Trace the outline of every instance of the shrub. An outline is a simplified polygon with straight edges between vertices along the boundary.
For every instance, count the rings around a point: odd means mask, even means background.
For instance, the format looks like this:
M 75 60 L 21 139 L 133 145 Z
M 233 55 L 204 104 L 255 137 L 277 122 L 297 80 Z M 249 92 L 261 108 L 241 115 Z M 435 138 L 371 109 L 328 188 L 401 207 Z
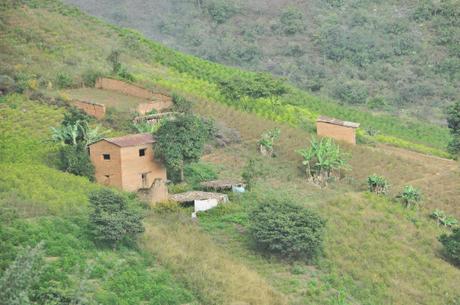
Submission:
M 105 74 L 101 72 L 93 70 L 89 69 L 91 70 L 87 70 L 83 73 L 82 77 L 84 85 L 90 87 L 94 87 L 97 79 L 103 76 Z
M 129 206 L 126 198 L 109 189 L 103 189 L 94 191 L 89 195 L 89 200 L 93 210 L 90 215 L 90 229 L 95 239 L 111 245 L 115 248 L 119 242 L 126 238 L 133 238 L 138 234 L 144 231 L 141 214 L 136 210 Z
M 250 213 L 250 233 L 259 247 L 271 253 L 280 255 L 289 258 L 297 258 L 312 259 L 321 254 L 324 234 L 325 221 L 313 211 L 290 202 L 276 201 L 258 204 Z
M 173 93 L 172 97 L 173 107 L 173 111 L 181 113 L 191 113 L 192 111 L 192 103 L 184 97 L 175 93 Z
M 94 181 L 94 175 L 95 171 L 88 154 L 84 143 L 79 143 L 75 145 L 66 145 L 61 147 L 59 153 L 59 166 L 60 170 L 76 175 L 81 176 L 87 177 L 90 181 Z
M 451 234 L 444 234 L 439 237 L 440 242 L 443 244 L 444 248 L 445 255 L 455 263 L 460 265 L 460 228 L 455 228 Z
M 211 0 L 206 4 L 206 8 L 210 17 L 211 17 L 214 22 L 221 24 L 225 22 L 239 12 L 239 8 L 231 1 L 221 0 Z
M 451 228 L 456 226 L 457 224 L 458 226 L 458 220 L 454 217 L 446 214 L 444 211 L 436 209 L 430 215 L 431 218 L 436 220 L 437 224 L 440 225 Z
M 214 169 L 212 165 L 204 163 L 192 163 L 185 166 L 184 171 L 185 181 L 189 184 L 193 186 L 197 186 L 200 182 L 207 181 L 217 179 L 217 174 Z
M 68 88 L 72 87 L 73 83 L 73 81 L 71 77 L 67 74 L 63 72 L 60 72 L 56 77 L 56 83 L 58 87 L 59 88 L 63 89 L 64 88 Z
M 420 202 L 422 198 L 422 196 L 420 190 L 409 185 L 404 187 L 403 191 L 397 196 L 406 207 L 409 208 L 412 206 L 417 206 Z
M 345 103 L 350 104 L 363 104 L 366 102 L 368 95 L 368 91 L 365 87 L 358 83 L 354 82 L 350 82 L 346 83 L 345 82 L 341 82 L 336 84 L 334 88 L 332 93 L 334 97 Z
M 0 280 L 0 304 L 17 305 L 27 305 L 35 304 L 30 301 L 29 297 L 31 293 L 31 288 L 38 280 L 39 272 L 42 266 L 42 262 L 44 254 L 43 249 L 43 243 L 39 243 L 33 248 L 28 247 L 21 252 L 10 266 L 6 270 Z
M 246 96 L 254 98 L 258 98 L 282 95 L 288 92 L 288 89 L 286 85 L 282 80 L 274 78 L 273 76 L 267 73 L 259 73 L 253 78 L 248 79 L 240 76 L 232 76 L 225 79 L 219 80 L 219 84 L 224 95 L 230 99 L 237 100 Z
M 374 174 L 370 176 L 369 176 L 367 180 L 368 186 L 369 191 L 375 193 L 379 195 L 383 195 L 387 193 L 389 187 L 389 183 L 388 182 L 384 177 Z
M 267 131 L 262 134 L 261 138 L 258 142 L 260 152 L 264 155 L 273 156 L 274 154 L 274 143 L 280 138 L 280 134 L 281 132 L 279 128 L 274 128 L 274 129 Z
M 313 182 L 322 186 L 326 186 L 330 178 L 340 170 L 347 167 L 345 156 L 340 150 L 340 147 L 330 138 L 321 138 L 320 140 L 313 138 L 310 142 L 310 147 L 306 149 L 300 150 L 298 152 L 304 159 L 302 163 L 305 167 L 305 171 L 308 179 Z
M 297 8 L 293 7 L 288 7 L 281 12 L 280 21 L 283 32 L 288 35 L 291 35 L 305 31 L 305 22 L 303 13 Z
M 243 167 L 242 178 L 243 180 L 246 185 L 246 189 L 251 191 L 254 187 L 257 179 L 258 178 L 262 175 L 262 172 L 260 162 L 254 159 L 249 159 L 246 164 L 244 168 Z

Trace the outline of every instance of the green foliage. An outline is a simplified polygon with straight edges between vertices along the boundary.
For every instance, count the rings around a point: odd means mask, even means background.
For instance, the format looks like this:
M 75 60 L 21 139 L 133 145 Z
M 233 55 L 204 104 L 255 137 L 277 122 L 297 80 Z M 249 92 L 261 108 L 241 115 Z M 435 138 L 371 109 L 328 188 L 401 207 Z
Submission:
M 282 30 L 285 34 L 290 35 L 303 32 L 305 28 L 304 14 L 298 9 L 294 7 L 286 7 L 282 12 L 280 17 L 280 21 L 282 28 Z
M 211 164 L 198 162 L 196 163 L 192 163 L 185 166 L 184 171 L 185 181 L 189 184 L 193 186 L 197 186 L 200 182 L 214 180 L 218 178 L 218 176 L 214 168 Z
M 232 1 L 222 0 L 206 0 L 205 7 L 208 13 L 211 18 L 215 23 L 220 24 L 225 23 L 229 19 L 239 12 L 240 10 Z
M 90 225 L 91 231 L 95 239 L 103 242 L 115 247 L 124 239 L 129 238 L 133 239 L 138 234 L 144 232 L 144 228 L 142 222 L 142 218 L 141 214 L 130 206 L 126 198 L 107 188 L 92 192 L 89 196 L 89 200 L 93 210 L 90 215 Z
M 66 145 L 61 147 L 59 153 L 59 169 L 66 172 L 79 176 L 87 177 L 90 181 L 94 181 L 94 177 L 95 171 L 93 164 L 92 164 L 86 147 L 83 143 L 79 143 L 74 145 Z
M 179 172 L 179 182 L 184 180 L 183 170 L 186 164 L 198 161 L 203 153 L 204 145 L 208 137 L 208 131 L 200 118 L 190 114 L 177 116 L 175 120 L 166 121 L 157 132 L 156 136 L 155 151 L 156 157 L 162 159 L 168 169 L 174 172 Z
M 88 123 L 90 121 L 90 117 L 85 113 L 81 110 L 75 107 L 70 107 L 70 108 L 65 114 L 64 112 L 64 117 L 61 123 L 61 125 L 65 126 L 70 125 L 74 125 L 78 122 L 84 122 Z
M 261 98 L 273 96 L 279 96 L 288 92 L 288 88 L 282 80 L 274 78 L 274 77 L 267 73 L 259 73 L 261 74 L 256 74 L 254 78 L 243 78 L 241 75 L 233 76 L 219 80 L 219 85 L 224 95 L 233 100 L 237 100 L 244 97 Z
M 456 218 L 450 215 L 447 215 L 444 211 L 436 209 L 430 215 L 430 217 L 436 221 L 438 225 L 443 225 L 443 226 L 451 228 L 457 226 L 459 222 L 458 221 Z
M 57 86 L 62 89 L 65 88 L 69 88 L 73 86 L 73 80 L 71 76 L 63 72 L 61 72 L 56 76 L 56 80 L 55 81 Z
M 460 101 L 452 105 L 448 108 L 447 117 L 447 122 L 451 133 L 455 135 L 460 135 Z
M 450 259 L 455 263 L 460 265 L 460 228 L 455 228 L 451 234 L 444 234 L 439 237 L 440 242 L 443 244 L 446 257 Z
M 419 189 L 413 187 L 413 186 L 409 185 L 405 186 L 403 190 L 397 197 L 402 203 L 405 207 L 410 208 L 411 206 L 415 206 L 415 207 L 419 205 L 422 199 L 422 195 Z
M 333 90 L 333 96 L 339 100 L 348 104 L 365 104 L 368 97 L 368 93 L 367 89 L 358 83 L 349 83 L 341 82 L 336 84 L 336 86 Z
M 126 67 L 121 63 L 120 59 L 121 55 L 121 51 L 116 49 L 113 49 L 107 58 L 107 61 L 111 64 L 112 68 L 112 73 L 122 79 L 132 82 L 135 80 L 134 76 L 128 71 L 127 67 Z
M 246 186 L 246 189 L 250 191 L 251 190 L 253 189 L 257 181 L 257 179 L 261 177 L 263 173 L 261 167 L 260 161 L 250 158 L 246 163 L 243 169 L 242 174 L 242 179 Z
M 104 73 L 96 70 L 91 69 L 87 69 L 83 74 L 82 77 L 84 85 L 88 87 L 94 87 L 97 79 L 104 76 Z
M 372 174 L 374 175 L 369 176 L 367 180 L 368 187 L 369 191 L 375 193 L 379 195 L 384 195 L 388 192 L 389 184 L 385 177 L 376 175 L 377 174 Z
M 276 200 L 258 204 L 255 208 L 251 210 L 249 217 L 250 221 L 250 233 L 258 245 L 264 250 L 270 253 L 278 254 L 284 257 L 291 258 L 297 258 L 310 260 L 315 258 L 322 253 L 322 246 L 324 234 L 325 221 L 319 216 L 311 210 L 288 201 L 276 201 Z
M 181 113 L 185 113 L 185 114 L 193 112 L 192 111 L 192 103 L 184 97 L 175 93 L 173 93 L 172 98 L 173 106 L 174 104 L 173 111 Z
M 133 124 L 134 129 L 139 133 L 148 133 L 153 134 L 157 132 L 164 123 L 165 123 L 166 119 L 160 119 L 159 121 L 155 123 L 144 121 L 143 121 L 136 123 Z
M 274 128 L 274 129 L 264 132 L 258 142 L 259 147 L 262 154 L 265 155 L 273 156 L 274 154 L 274 145 L 275 141 L 279 140 L 281 131 L 279 128 Z
M 43 266 L 43 244 L 39 243 L 34 248 L 27 247 L 18 255 L 13 263 L 9 266 L 0 279 L 0 304 L 17 305 L 29 305 L 33 304 L 30 299 L 33 284 L 36 284 L 39 278 L 39 273 Z
M 347 167 L 345 156 L 341 151 L 339 146 L 330 138 L 320 138 L 322 139 L 313 138 L 310 142 L 310 148 L 299 150 L 298 152 L 303 158 L 302 164 L 305 166 L 305 170 L 307 177 L 309 180 L 322 186 L 326 186 L 330 178 L 340 170 Z
M 460 135 L 456 135 L 458 134 L 454 135 L 453 135 L 451 140 L 450 140 L 448 144 L 447 149 L 450 154 L 456 158 L 458 158 L 458 155 L 460 155 Z

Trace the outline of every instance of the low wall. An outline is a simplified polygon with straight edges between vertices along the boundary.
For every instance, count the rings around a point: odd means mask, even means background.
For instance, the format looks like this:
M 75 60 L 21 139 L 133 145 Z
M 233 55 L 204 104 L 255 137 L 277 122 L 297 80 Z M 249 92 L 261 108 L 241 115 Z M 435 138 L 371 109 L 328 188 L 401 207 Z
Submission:
M 106 111 L 105 105 L 101 104 L 84 101 L 78 100 L 73 100 L 72 103 L 76 108 L 80 109 L 89 115 L 98 118 L 96 119 L 100 119 L 104 118 Z
M 95 88 L 116 91 L 124 94 L 133 96 L 145 99 L 150 99 L 150 100 L 154 98 L 154 93 L 149 90 L 140 87 L 118 80 L 106 78 L 100 78 L 96 80 Z
M 144 115 L 153 110 L 155 110 L 158 112 L 162 112 L 163 110 L 170 109 L 172 106 L 172 101 L 152 101 L 154 102 L 143 103 L 139 104 L 136 109 L 137 113 L 141 114 L 139 115 Z
M 356 129 L 351 127 L 347 127 L 323 122 L 317 122 L 317 135 L 321 137 L 327 137 L 346 142 L 352 144 L 356 144 L 356 137 L 355 133 Z

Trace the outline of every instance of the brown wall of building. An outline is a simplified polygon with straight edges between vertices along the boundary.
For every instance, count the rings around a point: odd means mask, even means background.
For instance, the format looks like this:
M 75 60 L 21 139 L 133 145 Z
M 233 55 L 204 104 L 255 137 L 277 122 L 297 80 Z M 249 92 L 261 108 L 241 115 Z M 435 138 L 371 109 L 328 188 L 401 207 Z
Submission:
M 151 187 L 156 177 L 166 181 L 166 169 L 162 164 L 154 159 L 153 149 L 151 144 L 121 148 L 121 157 L 123 161 L 121 165 L 122 171 L 122 186 L 124 191 L 136 191 L 141 188 L 147 187 Z M 143 148 L 147 149 L 144 157 L 139 157 L 139 150 Z M 147 174 L 146 184 L 143 186 L 142 176 L 143 172 Z
M 90 146 L 90 157 L 91 161 L 95 168 L 95 177 L 97 182 L 104 185 L 113 186 L 122 189 L 121 155 L 119 147 L 103 140 Z M 103 154 L 110 154 L 110 160 L 103 160 Z
M 71 101 L 74 106 L 84 111 L 85 113 L 98 119 L 102 119 L 105 115 L 106 111 L 105 105 L 94 103 L 83 101 L 77 100 Z
M 158 102 L 152 102 L 139 104 L 136 109 L 137 113 L 144 115 L 153 110 L 156 110 L 157 112 L 161 112 L 172 107 L 172 102 L 162 101 Z
M 324 122 L 317 122 L 317 132 L 318 136 L 325 137 L 329 137 L 337 140 L 342 141 L 353 144 L 356 144 L 356 132 L 355 134 L 356 129 L 354 128 L 337 125 Z
M 133 96 L 146 99 L 153 99 L 154 95 L 151 91 L 131 84 L 118 80 L 106 78 L 97 79 L 95 87 L 99 89 L 103 89 L 115 91 L 120 92 L 124 94 Z

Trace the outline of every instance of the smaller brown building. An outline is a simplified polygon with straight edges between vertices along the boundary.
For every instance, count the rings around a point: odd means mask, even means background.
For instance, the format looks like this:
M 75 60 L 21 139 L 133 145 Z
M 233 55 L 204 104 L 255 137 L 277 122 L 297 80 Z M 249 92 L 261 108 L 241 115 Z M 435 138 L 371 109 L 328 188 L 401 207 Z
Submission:
M 360 125 L 359 123 L 349 122 L 323 116 L 320 116 L 316 122 L 317 131 L 317 135 L 321 137 L 329 137 L 335 139 L 339 141 L 343 141 L 352 144 L 356 144 L 356 130 Z
M 134 134 L 120 137 L 102 139 L 90 145 L 89 150 L 91 161 L 95 168 L 95 177 L 97 182 L 108 186 L 112 186 L 128 192 L 143 190 L 148 192 L 151 196 L 150 200 L 156 202 L 168 199 L 168 192 L 165 184 L 167 179 L 166 170 L 162 163 L 154 159 L 154 153 L 153 149 L 155 140 L 151 134 Z

